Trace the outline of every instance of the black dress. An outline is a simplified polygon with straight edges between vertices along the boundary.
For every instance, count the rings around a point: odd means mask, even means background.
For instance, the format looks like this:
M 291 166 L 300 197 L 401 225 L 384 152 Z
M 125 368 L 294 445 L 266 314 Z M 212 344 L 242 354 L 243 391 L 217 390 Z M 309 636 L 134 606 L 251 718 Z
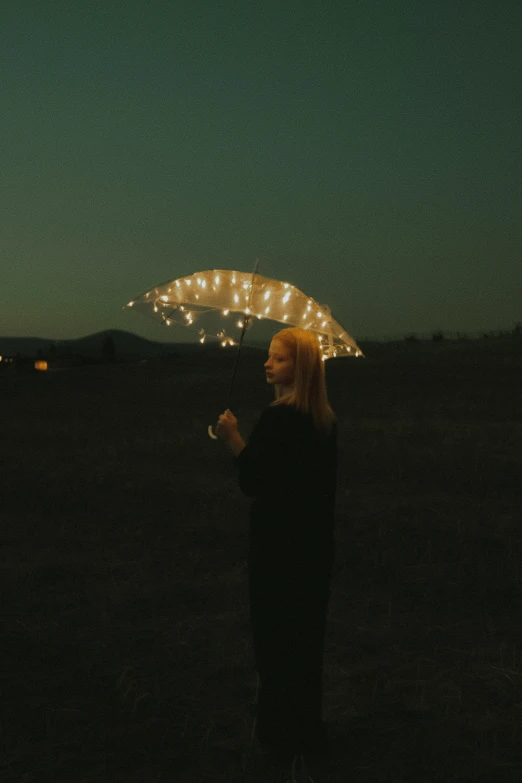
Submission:
M 248 562 L 250 617 L 256 666 L 259 676 L 259 688 L 257 710 L 257 735 L 261 746 L 283 758 L 300 753 L 324 755 L 328 754 L 328 741 L 321 716 L 322 706 L 322 678 L 325 625 L 335 551 L 334 540 L 334 514 L 337 472 L 337 426 L 335 422 L 330 433 L 324 436 L 315 430 L 312 414 L 303 414 L 291 405 L 266 406 L 252 432 L 245 448 L 234 460 L 239 472 L 239 487 L 244 494 L 254 498 L 250 511 Z

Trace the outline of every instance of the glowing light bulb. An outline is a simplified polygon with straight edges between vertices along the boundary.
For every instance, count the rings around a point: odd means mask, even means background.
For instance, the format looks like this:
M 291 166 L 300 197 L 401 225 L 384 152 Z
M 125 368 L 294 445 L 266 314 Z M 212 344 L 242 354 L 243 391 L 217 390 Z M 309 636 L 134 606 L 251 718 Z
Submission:
M 168 297 L 166 295 L 162 295 L 160 298 L 165 302 L 168 302 Z
M 223 313 L 223 315 L 227 316 L 229 314 L 229 310 L 224 310 Z
M 268 291 L 266 292 L 264 297 L 265 301 L 270 297 L 271 293 L 272 292 Z
M 235 293 L 234 298 L 235 303 L 238 303 L 239 302 L 239 298 L 237 294 L 236 295 Z
M 134 301 L 130 301 L 132 302 L 129 302 L 127 306 L 130 307 L 134 306 Z
M 216 275 L 215 280 L 215 284 L 218 285 L 219 285 L 220 279 L 219 275 Z

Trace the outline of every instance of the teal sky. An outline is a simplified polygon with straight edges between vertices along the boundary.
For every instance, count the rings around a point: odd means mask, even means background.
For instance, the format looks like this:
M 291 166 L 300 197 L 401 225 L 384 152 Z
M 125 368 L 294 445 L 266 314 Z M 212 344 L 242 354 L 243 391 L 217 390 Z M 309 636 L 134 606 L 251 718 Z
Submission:
M 121 306 L 158 283 L 206 269 L 227 268 L 250 272 L 259 256 L 259 274 L 287 281 L 331 308 L 334 317 L 356 338 L 441 330 L 470 332 L 511 327 L 522 318 L 522 5 L 518 0 L 349 2 L 216 2 L 195 0 L 139 1 L 23 0 L 0 12 L 1 108 L 0 335 L 66 339 L 109 328 L 126 329 L 153 339 L 165 340 L 165 330 Z M 169 339 L 190 339 L 179 327 Z

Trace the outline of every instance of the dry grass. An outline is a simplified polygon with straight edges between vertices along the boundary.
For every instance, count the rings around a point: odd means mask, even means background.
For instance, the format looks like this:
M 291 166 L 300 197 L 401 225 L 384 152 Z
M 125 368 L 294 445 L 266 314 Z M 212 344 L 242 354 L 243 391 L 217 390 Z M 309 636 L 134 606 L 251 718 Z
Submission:
M 182 363 L 91 368 L 22 377 L 1 377 L 3 492 L 0 529 L 0 578 L 2 627 L 0 781 L 12 783 L 135 783 L 242 780 L 241 760 L 252 726 L 255 675 L 248 620 L 246 556 L 249 500 L 239 493 L 230 451 L 207 437 L 206 428 L 225 407 L 233 363 L 231 355 L 206 362 L 184 358 Z M 324 714 L 334 737 L 341 781 L 520 781 L 522 777 L 522 672 L 521 501 L 519 478 L 522 453 L 522 364 L 519 342 L 363 346 L 367 359 L 326 363 L 330 398 L 341 422 L 335 567 L 325 649 Z M 242 358 L 234 389 L 242 406 L 232 405 L 246 437 L 269 397 L 259 359 Z

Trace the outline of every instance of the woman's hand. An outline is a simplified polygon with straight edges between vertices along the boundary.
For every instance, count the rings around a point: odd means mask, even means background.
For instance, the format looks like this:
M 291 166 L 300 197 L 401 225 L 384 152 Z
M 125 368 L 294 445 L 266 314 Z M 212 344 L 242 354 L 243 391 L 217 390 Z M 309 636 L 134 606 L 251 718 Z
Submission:
M 217 436 L 227 444 L 239 431 L 237 418 L 233 415 L 229 409 L 227 409 L 224 414 L 220 415 L 217 426 L 215 431 Z

